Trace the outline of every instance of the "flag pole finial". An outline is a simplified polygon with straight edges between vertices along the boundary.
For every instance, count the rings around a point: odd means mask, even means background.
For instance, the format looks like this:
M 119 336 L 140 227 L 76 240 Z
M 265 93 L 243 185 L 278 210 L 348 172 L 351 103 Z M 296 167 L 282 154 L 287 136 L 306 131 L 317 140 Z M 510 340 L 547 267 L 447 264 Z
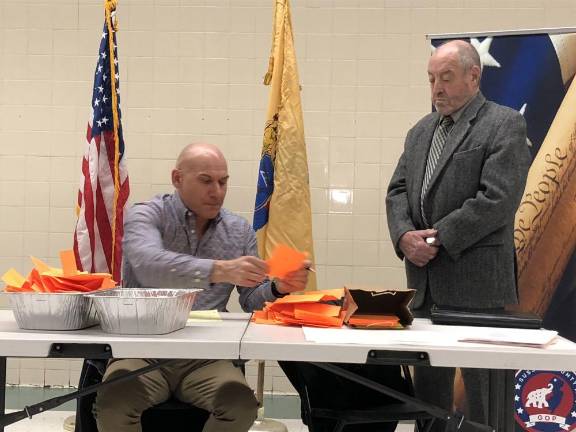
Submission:
M 116 15 L 117 0 L 105 0 L 105 4 L 104 4 L 107 14 L 109 14 L 112 20 L 112 24 L 114 31 L 118 31 L 118 21 Z

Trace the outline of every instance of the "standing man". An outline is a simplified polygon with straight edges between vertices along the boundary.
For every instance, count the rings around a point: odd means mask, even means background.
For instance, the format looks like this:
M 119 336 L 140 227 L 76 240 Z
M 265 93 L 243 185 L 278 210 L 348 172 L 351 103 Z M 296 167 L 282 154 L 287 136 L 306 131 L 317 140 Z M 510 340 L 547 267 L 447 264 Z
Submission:
M 386 203 L 390 235 L 397 255 L 405 261 L 408 286 L 417 290 L 412 306 L 416 316 L 428 316 L 432 305 L 492 312 L 518 302 L 515 276 L 514 217 L 523 192 L 530 162 L 524 119 L 518 112 L 486 100 L 479 90 L 481 67 L 479 55 L 470 43 L 459 40 L 449 42 L 437 48 L 429 60 L 428 71 L 432 101 L 436 111 L 424 117 L 407 134 L 404 150 L 388 188 Z M 454 369 L 421 367 L 415 370 L 416 396 L 452 411 Z M 487 424 L 488 373 L 484 369 L 462 369 L 471 420 Z M 444 422 L 436 421 L 436 430 L 442 430 Z
M 194 308 L 224 310 L 235 285 L 238 289 L 241 306 L 246 311 L 251 311 L 288 293 L 303 290 L 307 282 L 308 261 L 298 270 L 277 281 L 267 281 L 267 264 L 257 257 L 256 237 L 252 228 L 246 220 L 222 208 L 227 189 L 228 173 L 226 160 L 218 148 L 208 144 L 191 144 L 183 149 L 172 172 L 173 194 L 157 196 L 149 201 L 137 204 L 131 209 L 125 223 L 124 247 L 124 287 L 204 288 L 197 296 Z M 173 360 L 163 367 L 118 385 L 109 386 L 98 392 L 94 408 L 99 432 L 141 432 L 140 418 L 143 411 L 172 397 L 204 409 L 211 414 L 204 427 L 204 432 L 247 432 L 254 422 L 257 412 L 257 402 L 241 371 L 228 360 Z M 109 363 L 103 380 L 155 363 L 154 359 L 115 359 Z

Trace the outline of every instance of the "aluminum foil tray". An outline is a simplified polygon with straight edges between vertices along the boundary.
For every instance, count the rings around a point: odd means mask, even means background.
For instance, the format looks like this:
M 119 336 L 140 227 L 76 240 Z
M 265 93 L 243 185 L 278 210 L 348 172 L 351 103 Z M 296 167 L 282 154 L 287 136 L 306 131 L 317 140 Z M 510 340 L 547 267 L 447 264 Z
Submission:
M 200 289 L 171 289 L 149 288 L 116 288 L 87 294 L 86 297 L 92 298 L 99 315 L 101 327 L 105 332 L 123 334 L 166 334 L 185 327 L 191 308 Z
M 6 292 L 10 302 L 18 326 L 23 329 L 38 330 L 77 330 L 98 324 L 98 317 L 92 300 L 81 293 L 48 293 L 26 292 Z

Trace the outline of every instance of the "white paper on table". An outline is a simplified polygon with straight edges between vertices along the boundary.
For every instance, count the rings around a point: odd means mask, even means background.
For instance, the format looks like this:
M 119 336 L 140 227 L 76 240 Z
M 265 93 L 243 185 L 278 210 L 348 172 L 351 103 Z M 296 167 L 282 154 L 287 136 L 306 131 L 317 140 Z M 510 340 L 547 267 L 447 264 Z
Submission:
M 449 333 L 441 333 L 425 330 L 416 330 L 412 329 L 402 330 L 370 330 L 341 328 L 337 329 L 331 328 L 302 327 L 306 340 L 311 342 L 331 344 L 356 344 L 373 346 L 378 345 L 403 344 L 423 346 L 424 345 L 443 346 L 453 345 L 457 340 L 457 336 Z
M 558 333 L 555 331 L 539 329 L 492 328 L 482 328 L 478 327 L 470 330 L 467 335 L 459 338 L 458 341 L 463 342 L 490 344 L 513 345 L 531 347 L 544 348 L 555 340 Z

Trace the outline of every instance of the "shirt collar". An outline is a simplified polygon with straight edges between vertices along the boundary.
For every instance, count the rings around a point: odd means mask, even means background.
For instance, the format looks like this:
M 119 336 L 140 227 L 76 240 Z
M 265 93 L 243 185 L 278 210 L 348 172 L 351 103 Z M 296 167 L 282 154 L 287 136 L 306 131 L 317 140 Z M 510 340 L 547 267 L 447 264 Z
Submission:
M 195 225 L 196 217 L 195 213 L 191 210 L 186 207 L 177 191 L 175 191 L 173 195 L 173 201 L 176 213 L 179 221 L 184 225 L 191 223 Z M 218 214 L 210 223 L 215 224 L 219 223 L 222 219 L 222 210 L 221 208 Z
M 455 125 L 458 121 L 462 116 L 467 107 L 477 98 L 479 97 L 480 92 L 478 91 L 467 103 L 460 108 L 454 112 L 449 115 L 452 119 Z

